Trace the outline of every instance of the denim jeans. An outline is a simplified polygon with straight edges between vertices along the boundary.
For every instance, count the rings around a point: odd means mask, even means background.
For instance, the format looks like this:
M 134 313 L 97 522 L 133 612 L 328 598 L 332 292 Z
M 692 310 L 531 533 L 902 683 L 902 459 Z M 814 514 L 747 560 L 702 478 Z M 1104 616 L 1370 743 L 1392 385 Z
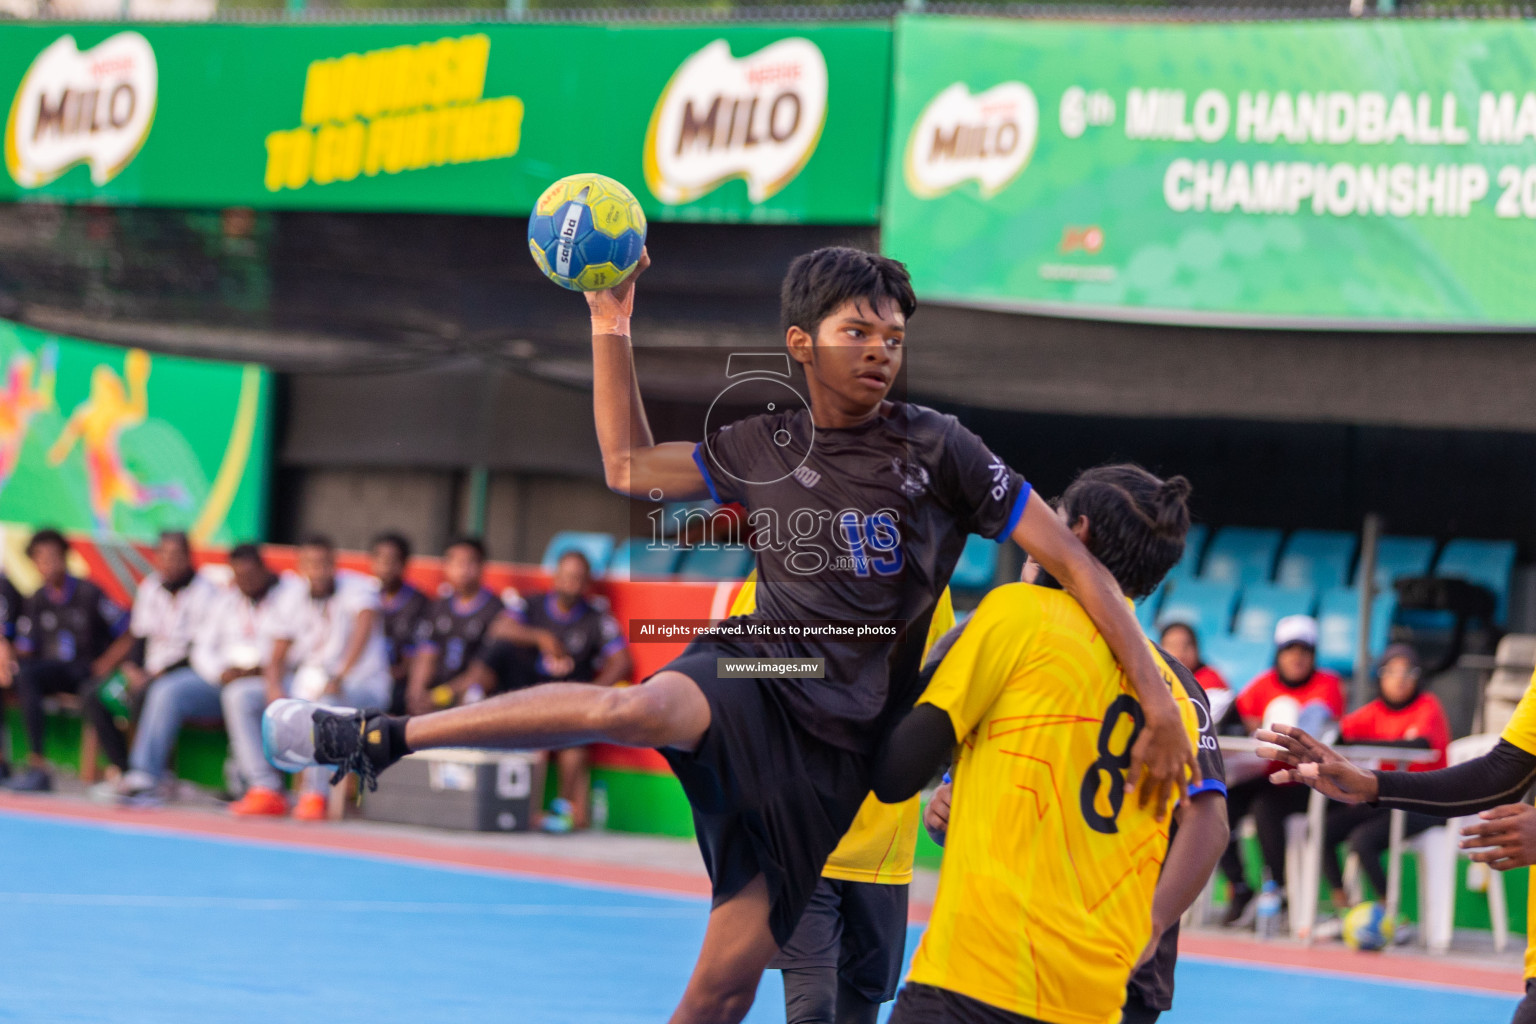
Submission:
M 222 718 L 219 687 L 205 681 L 188 666 L 169 672 L 153 681 L 145 698 L 129 759 L 129 767 L 159 779 L 166 773 L 182 723 L 189 718 Z

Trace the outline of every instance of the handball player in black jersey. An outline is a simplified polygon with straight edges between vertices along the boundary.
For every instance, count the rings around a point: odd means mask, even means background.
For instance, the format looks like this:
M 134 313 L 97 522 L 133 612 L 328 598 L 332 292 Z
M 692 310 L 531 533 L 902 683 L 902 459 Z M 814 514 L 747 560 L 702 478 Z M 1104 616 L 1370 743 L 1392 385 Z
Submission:
M 970 533 L 1018 542 L 1082 604 L 1126 670 L 1147 715 L 1128 774 L 1141 800 L 1162 810 L 1199 772 L 1169 690 L 1114 580 L 1024 481 L 953 417 L 887 397 L 903 362 L 906 322 L 917 306 L 905 269 L 895 261 L 852 249 L 828 247 L 795 259 L 783 284 L 781 310 L 788 354 L 803 369 L 806 403 L 788 400 L 733 423 L 713 424 L 702 443 L 654 443 L 640 398 L 630 339 L 634 278 L 611 291 L 587 293 L 593 319 L 594 411 L 607 482 L 616 492 L 652 502 L 711 498 L 744 506 L 760 583 L 751 623 L 867 622 L 897 626 L 893 640 L 751 640 L 729 619 L 639 686 L 615 690 L 552 682 L 464 707 L 410 718 L 340 712 L 289 699 L 271 705 L 263 729 L 269 759 L 282 767 L 328 764 L 368 779 L 411 750 L 447 746 L 553 748 L 598 741 L 657 748 L 669 759 L 689 798 L 714 897 L 704 944 L 673 1022 L 736 1022 L 747 1014 L 764 968 L 793 931 L 826 861 L 870 790 L 870 766 L 889 726 L 913 705 L 928 621 Z M 728 657 L 821 659 L 823 678 L 720 676 L 716 661 Z

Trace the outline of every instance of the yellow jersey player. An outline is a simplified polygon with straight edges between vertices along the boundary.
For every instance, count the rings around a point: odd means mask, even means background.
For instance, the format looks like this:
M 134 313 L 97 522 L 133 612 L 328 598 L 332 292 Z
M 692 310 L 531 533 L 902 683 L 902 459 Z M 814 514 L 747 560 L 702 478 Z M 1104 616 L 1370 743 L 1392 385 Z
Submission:
M 892 1023 L 1109 1024 L 1119 1021 L 1131 970 L 1154 951 L 1153 897 L 1168 844 L 1168 825 L 1132 797 L 1127 753 L 1142 727 L 1143 712 L 1124 674 L 1081 606 L 1046 577 L 1043 586 L 1012 584 L 991 592 L 939 662 L 917 704 L 892 733 L 875 772 L 875 793 L 887 802 L 905 798 L 921 786 L 958 744 L 945 854 L 934 911 L 895 1009 Z M 1147 595 L 1181 556 L 1189 523 L 1187 480 L 1161 480 L 1136 466 L 1109 466 L 1082 473 L 1062 497 L 1062 517 L 1131 598 Z M 1198 716 L 1191 699 L 1164 659 L 1156 658 L 1192 743 L 1198 743 Z
M 1536 864 L 1536 809 L 1520 802 L 1536 778 L 1536 679 L 1535 675 L 1495 747 L 1484 756 L 1445 769 L 1421 772 L 1364 770 L 1301 730 L 1287 725 L 1257 732 L 1258 739 L 1277 745 L 1258 752 L 1293 766 L 1270 777 L 1278 784 L 1287 781 L 1302 782 L 1344 803 L 1369 803 L 1447 818 L 1481 812 L 1484 820 L 1465 829 L 1463 847 L 1479 850 L 1471 857 L 1501 870 Z M 1512 1024 L 1536 1024 L 1536 916 L 1531 914 L 1524 968 L 1526 995 L 1516 1008 Z M 1536 872 L 1532 872 L 1531 899 L 1536 904 Z
M 916 795 L 898 804 L 884 804 L 872 794 L 866 798 L 852 824 L 823 867 L 820 880 L 791 937 L 768 966 L 782 971 L 788 1024 L 875 1024 L 881 1004 L 894 998 L 904 958 L 908 910 L 908 888 L 912 879 L 921 799 Z M 947 587 L 941 594 L 930 621 L 924 652 L 925 661 L 935 642 L 954 626 L 952 595 Z M 739 590 L 729 612 L 731 616 L 749 615 L 756 608 L 756 576 L 754 572 Z

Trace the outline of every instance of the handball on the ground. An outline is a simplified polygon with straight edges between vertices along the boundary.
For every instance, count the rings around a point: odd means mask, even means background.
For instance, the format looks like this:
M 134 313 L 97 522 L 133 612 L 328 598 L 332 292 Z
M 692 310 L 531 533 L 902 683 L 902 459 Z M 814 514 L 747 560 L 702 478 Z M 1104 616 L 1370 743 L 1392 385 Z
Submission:
M 1342 932 L 1344 941 L 1352 950 L 1377 951 L 1386 947 L 1391 941 L 1395 930 L 1393 921 L 1386 916 L 1381 905 L 1375 902 L 1364 902 L 1350 909 L 1344 917 Z
M 645 242 L 647 223 L 643 211 L 632 193 L 618 181 L 595 173 L 578 173 L 558 180 L 539 197 L 529 221 L 528 238 L 531 254 L 544 274 L 564 288 L 581 291 L 596 291 L 611 288 L 622 282 L 637 268 Z

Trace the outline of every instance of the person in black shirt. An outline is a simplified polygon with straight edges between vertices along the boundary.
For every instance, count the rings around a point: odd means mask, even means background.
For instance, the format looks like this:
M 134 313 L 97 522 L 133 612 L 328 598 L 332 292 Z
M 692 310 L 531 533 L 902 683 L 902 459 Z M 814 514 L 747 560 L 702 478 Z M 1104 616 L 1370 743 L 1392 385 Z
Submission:
M 610 689 L 554 682 L 463 707 L 407 719 L 339 715 L 300 701 L 280 702 L 267 712 L 268 749 L 280 765 L 332 764 L 368 779 L 414 748 L 472 745 L 551 748 L 598 741 L 659 748 L 677 773 L 691 804 L 715 897 L 702 951 L 673 1022 L 740 1020 L 751 1006 L 762 972 L 794 930 L 827 860 L 870 791 L 871 759 L 890 723 L 913 705 L 928 622 L 970 532 L 1020 543 L 1078 598 L 1128 672 L 1147 719 L 1128 768 L 1140 800 L 1160 809 L 1198 768 L 1175 703 L 1114 580 L 1023 481 L 954 418 L 888 397 L 901 369 L 906 324 L 917 305 L 904 267 L 889 258 L 831 247 L 795 259 L 783 284 L 781 308 L 789 357 L 803 369 L 808 402 L 787 384 L 752 383 L 754 416 L 709 427 L 703 443 L 654 443 L 640 400 L 628 330 L 634 277 L 610 291 L 586 293 L 593 315 L 594 413 L 608 486 L 640 500 L 741 502 L 752 530 L 759 583 L 757 611 L 725 622 L 640 686 Z M 720 675 L 720 658 L 821 660 L 822 678 Z M 890 631 L 871 642 L 799 633 L 817 620 L 851 621 Z M 787 624 L 784 635 L 766 638 L 754 630 Z
M 118 663 L 134 640 L 128 632 L 128 614 L 90 581 L 69 575 L 66 565 L 68 543 L 58 531 L 44 528 L 33 535 L 26 550 L 42 578 L 41 587 L 24 601 L 17 620 L 15 645 L 20 661 L 12 683 L 22 710 L 29 746 L 29 768 L 11 780 L 8 787 L 15 791 L 38 792 L 52 789 L 44 752 L 44 696 L 61 693 L 83 694 Z
M 491 625 L 504 610 L 503 601 L 482 585 L 486 549 L 479 538 L 463 537 L 452 540 L 443 553 L 443 572 L 451 592 L 432 603 L 419 621 L 406 694 L 406 707 L 416 714 L 453 705 L 465 699 L 473 678 L 466 670 L 486 640 Z
M 404 579 L 404 574 L 411 555 L 410 542 L 400 533 L 385 533 L 376 537 L 370 546 L 370 568 L 378 582 L 384 634 L 392 681 L 391 712 L 404 713 L 405 697 L 417 632 L 431 602 L 427 596 Z
M 17 665 L 14 645 L 16 621 L 21 609 L 23 598 L 6 575 L 0 572 L 0 717 L 3 717 L 4 701 L 4 692 L 11 688 Z M 11 775 L 6 753 L 9 748 L 9 729 L 3 729 L 4 737 L 0 739 L 0 784 L 4 784 Z
M 557 560 L 549 593 L 532 595 L 519 606 L 511 607 L 492 627 L 493 642 L 478 655 L 477 663 L 490 678 L 501 684 L 494 688 L 508 690 L 546 682 L 581 682 L 608 687 L 630 677 L 632 660 L 619 623 L 589 595 L 592 568 L 582 552 L 566 551 Z M 589 826 L 590 753 L 584 744 L 553 752 L 559 775 L 559 795 L 541 824 L 546 831 L 561 832 L 584 829 Z

